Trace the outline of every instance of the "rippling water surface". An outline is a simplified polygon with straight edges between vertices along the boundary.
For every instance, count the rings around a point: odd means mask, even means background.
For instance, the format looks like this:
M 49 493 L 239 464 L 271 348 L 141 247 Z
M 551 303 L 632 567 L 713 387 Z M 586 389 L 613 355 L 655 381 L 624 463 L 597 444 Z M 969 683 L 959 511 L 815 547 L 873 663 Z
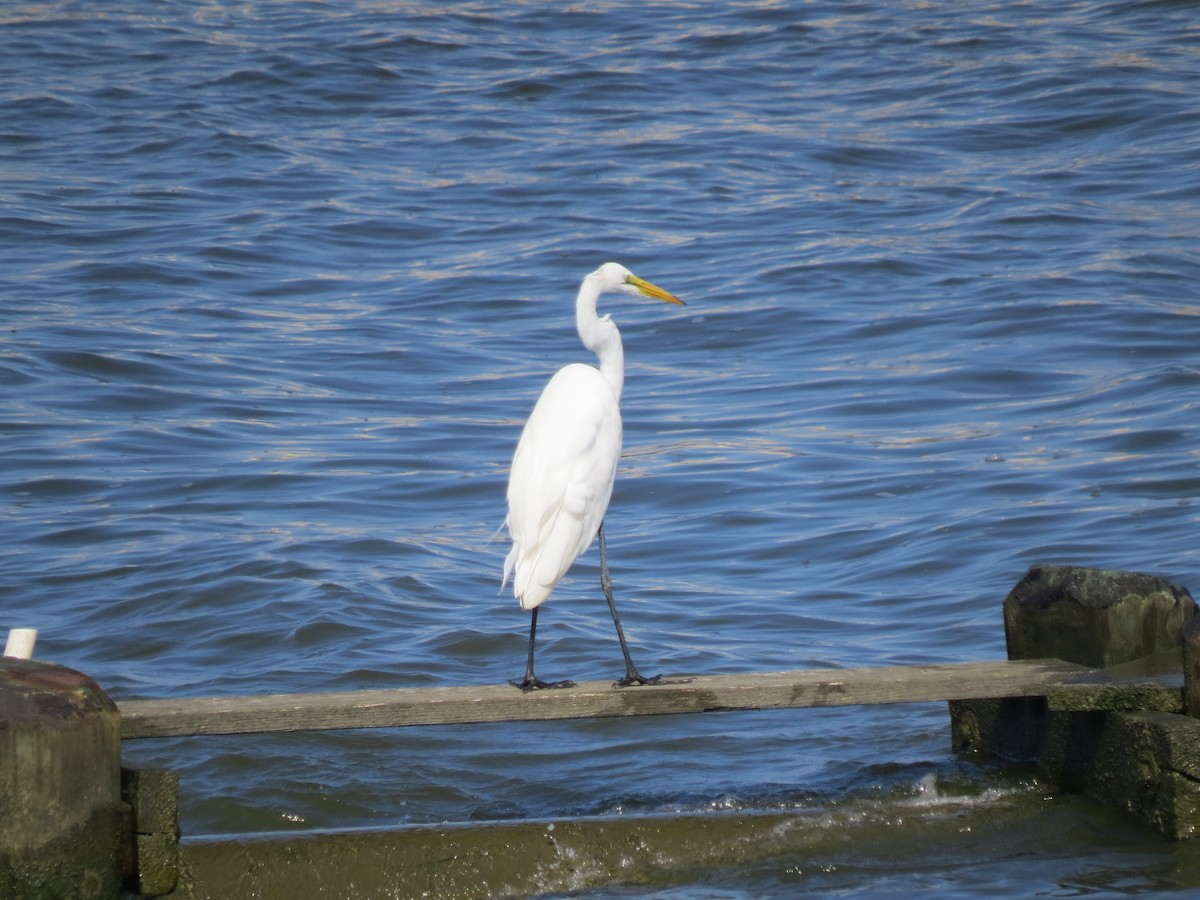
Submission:
M 141 3 L 29 2 L 0 10 L 0 516 L 0 625 L 40 628 L 39 655 L 86 671 L 121 698 L 493 683 L 521 674 L 528 618 L 499 587 L 506 470 L 523 420 L 555 367 L 588 357 L 574 336 L 572 302 L 580 277 L 611 258 L 685 298 L 686 309 L 609 299 L 626 342 L 625 453 L 607 523 L 616 589 L 639 666 L 651 671 L 710 673 L 980 660 L 1004 656 L 1000 600 L 1031 562 L 1071 563 L 1148 571 L 1200 588 L 1196 501 L 1200 494 L 1200 10 L 1190 3 L 629 4 Z M 183 772 L 185 835 L 504 818 L 759 808 L 820 810 L 903 802 L 931 786 L 978 831 L 1013 802 L 1070 819 L 1063 839 L 986 856 L 932 857 L 893 810 L 829 827 L 906 836 L 912 852 L 875 862 L 852 856 L 801 877 L 783 859 L 759 869 L 701 876 L 714 896 L 952 888 L 960 894 L 1151 890 L 1200 883 L 1176 849 L 1013 777 L 993 792 L 963 788 L 941 706 L 192 740 L 129 745 L 129 755 Z M 541 619 L 539 675 L 591 679 L 620 675 L 620 656 L 597 591 L 594 549 L 560 587 Z

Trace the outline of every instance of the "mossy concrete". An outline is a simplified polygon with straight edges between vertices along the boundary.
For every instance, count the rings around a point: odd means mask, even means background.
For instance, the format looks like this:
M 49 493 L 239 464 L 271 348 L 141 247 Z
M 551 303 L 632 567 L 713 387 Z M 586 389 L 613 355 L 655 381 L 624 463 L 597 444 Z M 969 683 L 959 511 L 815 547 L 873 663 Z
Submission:
M 375 898 L 379 897 L 474 898 L 520 897 L 589 889 L 612 884 L 660 884 L 671 879 L 667 871 L 692 866 L 735 866 L 795 847 L 797 817 L 793 814 L 744 815 L 507 822 L 404 830 L 309 834 L 229 841 L 183 843 L 180 886 L 173 898 L 192 900 L 226 898 Z M 823 829 L 814 829 L 811 839 L 824 841 Z
M 1033 565 L 1005 599 L 1003 608 L 1009 659 L 1039 659 L 1054 658 L 1098 668 L 1129 662 L 1169 649 L 1182 653 L 1181 633 L 1196 611 L 1195 603 L 1187 590 L 1162 578 L 1147 574 L 1071 566 Z
M 179 793 L 179 775 L 171 770 L 147 768 L 122 768 L 122 794 L 132 813 L 132 828 L 130 853 L 133 864 L 127 887 L 143 896 L 159 896 L 169 894 L 175 890 L 178 880 L 180 860 Z
M 120 726 L 118 709 L 94 681 L 79 672 L 49 663 L 3 658 L 0 666 L 0 897 L 58 900 L 120 896 L 129 815 L 120 797 Z
M 1058 566 L 1033 566 L 1004 600 L 1004 617 L 1010 659 L 1055 658 L 1106 670 L 1096 684 L 1074 683 L 1050 690 L 1047 697 L 955 701 L 950 704 L 953 746 L 957 752 L 986 754 L 1014 761 L 1033 762 L 1062 791 L 1079 794 L 1129 812 L 1173 838 L 1184 839 L 1200 835 L 1200 721 L 1183 714 L 1183 631 L 1197 611 L 1189 591 L 1164 579 L 1140 573 Z M 1153 676 L 1154 682 L 1132 687 L 1099 683 L 1130 672 Z

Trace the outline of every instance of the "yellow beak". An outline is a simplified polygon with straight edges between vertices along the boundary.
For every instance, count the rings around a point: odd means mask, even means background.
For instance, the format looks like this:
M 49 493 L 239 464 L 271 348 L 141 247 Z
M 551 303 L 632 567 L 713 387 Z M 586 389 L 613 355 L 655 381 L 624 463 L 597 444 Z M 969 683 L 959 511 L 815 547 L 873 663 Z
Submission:
M 682 300 L 661 288 L 640 278 L 631 274 L 626 280 L 626 283 L 631 285 L 638 289 L 643 295 L 677 305 L 686 305 Z

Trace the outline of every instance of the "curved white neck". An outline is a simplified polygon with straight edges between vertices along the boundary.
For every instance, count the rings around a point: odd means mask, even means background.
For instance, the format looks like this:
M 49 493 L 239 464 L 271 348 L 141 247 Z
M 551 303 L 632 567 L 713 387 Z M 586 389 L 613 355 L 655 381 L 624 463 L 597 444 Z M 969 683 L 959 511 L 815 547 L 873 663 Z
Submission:
M 600 291 L 597 279 L 593 276 L 588 276 L 581 285 L 576 304 L 576 317 L 577 331 L 584 346 L 595 353 L 599 361 L 599 370 L 611 386 L 619 401 L 622 392 L 624 375 L 623 348 L 618 329 L 608 316 L 599 317 L 596 312 L 596 306 Z

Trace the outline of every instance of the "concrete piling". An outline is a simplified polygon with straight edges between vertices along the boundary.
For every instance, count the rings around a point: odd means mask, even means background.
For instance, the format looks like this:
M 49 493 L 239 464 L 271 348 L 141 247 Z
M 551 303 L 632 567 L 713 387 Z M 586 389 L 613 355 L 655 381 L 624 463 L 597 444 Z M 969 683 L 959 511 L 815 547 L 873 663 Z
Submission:
M 1182 637 L 1183 649 L 1184 710 L 1185 714 L 1194 718 L 1200 718 L 1200 613 L 1193 616 L 1184 628 Z
M 1062 790 L 1082 794 L 1103 803 L 1125 809 L 1174 838 L 1181 839 L 1200 834 L 1200 768 L 1200 726 L 1195 718 L 1151 707 L 1116 710 L 1088 704 L 1086 690 L 1069 697 L 1051 692 L 1047 696 L 951 701 L 952 743 L 958 752 L 984 753 L 1013 761 L 1032 762 Z M 1136 573 L 1063 566 L 1033 566 L 1003 602 L 1009 659 L 1053 658 L 1101 669 L 1106 673 L 1132 673 L 1169 682 L 1177 696 L 1182 684 L 1187 628 L 1195 627 L 1197 607 L 1186 589 L 1158 577 Z
M 179 788 L 179 774 L 167 769 L 126 767 L 121 770 L 121 794 L 131 810 L 130 856 L 132 864 L 126 886 L 143 896 L 159 897 L 173 893 L 178 883 L 180 863 Z
M 50 663 L 8 658 L 0 659 L 0 897 L 55 900 L 119 897 L 128 831 L 128 811 L 120 796 L 120 726 L 118 709 L 94 681 L 79 672 Z
M 1196 605 L 1187 590 L 1160 577 L 1138 573 L 1071 566 L 1036 565 L 1030 568 L 1005 599 L 1003 609 L 1009 659 L 1036 659 L 1053 658 L 1099 668 L 1135 661 L 1162 652 L 1180 652 L 1182 630 L 1192 617 Z

